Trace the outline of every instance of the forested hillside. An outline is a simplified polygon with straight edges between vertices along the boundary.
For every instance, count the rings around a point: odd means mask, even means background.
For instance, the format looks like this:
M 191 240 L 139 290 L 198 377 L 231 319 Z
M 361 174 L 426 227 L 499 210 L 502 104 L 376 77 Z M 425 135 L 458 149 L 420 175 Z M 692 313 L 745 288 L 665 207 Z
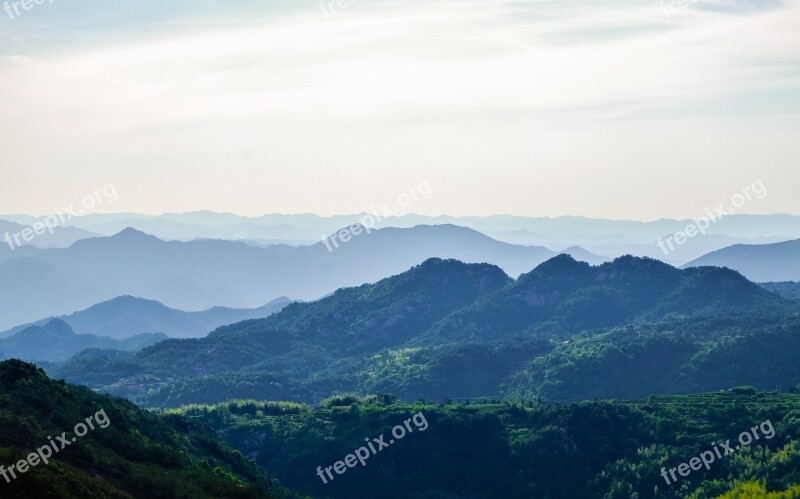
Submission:
M 0 480 L 0 497 L 25 499 L 50 497 L 63 498 L 172 498 L 201 499 L 230 498 L 243 499 L 300 497 L 288 492 L 241 454 L 223 443 L 205 426 L 174 415 L 158 416 L 121 399 L 94 393 L 86 388 L 49 379 L 42 370 L 30 364 L 12 360 L 0 363 L 0 459 L 7 480 Z M 24 459 L 31 461 L 30 455 L 48 444 L 58 449 L 48 463 L 41 462 L 24 472 L 13 473 L 7 469 Z M 102 423 L 78 439 L 69 437 L 75 426 L 100 411 L 104 417 L 97 416 L 96 421 Z M 67 431 L 64 443 L 56 437 Z
M 738 495 L 741 490 L 797 491 L 800 484 L 800 395 L 760 393 L 746 387 L 730 391 L 693 396 L 653 397 L 641 402 L 584 402 L 568 405 L 522 404 L 491 402 L 433 404 L 421 401 L 413 404 L 396 402 L 389 397 L 334 396 L 315 409 L 299 404 L 235 401 L 214 406 L 190 406 L 175 412 L 213 426 L 230 444 L 250 456 L 288 485 L 319 498 L 413 498 L 574 499 L 689 498 L 694 499 L 767 497 L 762 494 Z M 392 438 L 394 427 L 421 413 L 427 425 L 408 425 L 415 431 L 392 443 L 334 480 L 323 483 L 316 469 L 336 463 L 374 437 Z M 732 450 L 740 435 L 756 425 L 759 438 L 685 477 L 669 483 L 662 477 L 662 467 L 668 471 L 712 448 L 712 443 L 729 441 Z M 783 499 L 794 495 L 774 495 Z
M 571 401 L 599 397 L 634 398 L 654 394 L 672 394 L 721 389 L 748 383 L 768 390 L 800 378 L 800 365 L 788 357 L 796 341 L 798 306 L 726 269 L 700 268 L 681 270 L 651 259 L 624 257 L 594 268 L 562 254 L 513 281 L 495 266 L 432 259 L 406 272 L 371 285 L 343 289 L 317 302 L 292 304 L 271 317 L 224 326 L 201 340 L 168 340 L 129 356 L 83 355 L 52 369 L 52 373 L 72 381 L 131 398 L 149 407 L 174 407 L 187 403 L 217 403 L 232 397 L 317 402 L 335 392 L 392 393 L 406 400 L 511 396 L 524 400 L 541 397 L 554 401 Z
M 800 282 L 789 281 L 787 282 L 774 282 L 762 283 L 761 286 L 787 299 L 800 301 Z

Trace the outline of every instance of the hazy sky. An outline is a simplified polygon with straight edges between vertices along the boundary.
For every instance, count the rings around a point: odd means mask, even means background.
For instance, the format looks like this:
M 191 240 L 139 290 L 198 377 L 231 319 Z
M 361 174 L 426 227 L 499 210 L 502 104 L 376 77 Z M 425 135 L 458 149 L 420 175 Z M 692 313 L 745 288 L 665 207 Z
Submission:
M 147 0 L 47 0 L 27 11 L 0 12 L 0 213 L 46 214 L 113 182 L 119 199 L 97 210 L 151 213 L 207 209 L 245 214 L 316 212 L 324 215 L 359 212 L 387 202 L 427 180 L 435 195 L 407 206 L 407 211 L 426 214 L 477 215 L 504 213 L 535 216 L 579 215 L 639 219 L 698 217 L 760 178 L 770 194 L 747 204 L 741 212 L 800 214 L 800 2 L 759 0 L 658 1 L 364 0 L 334 2 L 327 15 L 316 0 L 249 1 Z

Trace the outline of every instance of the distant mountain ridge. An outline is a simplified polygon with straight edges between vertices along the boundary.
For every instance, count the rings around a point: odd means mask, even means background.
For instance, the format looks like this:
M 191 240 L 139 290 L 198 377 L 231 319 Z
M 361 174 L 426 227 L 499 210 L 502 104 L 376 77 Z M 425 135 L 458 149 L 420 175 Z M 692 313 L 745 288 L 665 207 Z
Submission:
M 577 245 L 593 253 L 616 257 L 626 254 L 656 258 L 675 265 L 682 265 L 712 251 L 736 244 L 754 244 L 771 243 L 797 238 L 800 233 L 800 217 L 782 213 L 767 215 L 732 214 L 708 227 L 708 234 L 701 238 L 693 238 L 666 254 L 656 245 L 657 239 L 673 235 L 694 222 L 689 219 L 665 219 L 646 221 L 599 219 L 580 216 L 532 217 L 503 215 L 485 216 L 427 216 L 412 214 L 386 218 L 377 224 L 376 229 L 390 227 L 409 228 L 421 225 L 455 225 L 473 229 L 505 243 L 562 248 Z M 111 236 L 128 227 L 132 227 L 165 240 L 218 239 L 244 241 L 257 246 L 276 244 L 307 245 L 317 243 L 321 234 L 330 234 L 363 218 L 365 213 L 325 217 L 312 214 L 269 214 L 252 217 L 206 211 L 168 213 L 154 216 L 131 213 L 92 214 L 70 220 L 75 226 L 94 233 Z M 29 224 L 35 221 L 33 217 L 14 215 L 0 216 L 15 222 Z M 455 255 L 428 255 L 446 257 Z
M 367 213 L 326 216 L 311 214 L 267 214 L 251 217 L 205 210 L 183 213 L 167 213 L 159 215 L 145 215 L 134 213 L 92 214 L 74 218 L 69 222 L 74 226 L 99 234 L 110 236 L 129 226 L 165 239 L 191 240 L 197 238 L 228 239 L 302 239 L 317 241 L 320 233 L 328 233 L 353 224 Z M 495 237 L 505 234 L 517 244 L 544 244 L 571 239 L 572 244 L 589 243 L 588 237 L 603 237 L 621 235 L 629 242 L 650 242 L 661 236 L 681 230 L 693 220 L 687 219 L 663 219 L 650 221 L 618 220 L 580 216 L 536 217 L 505 215 L 481 216 L 427 216 L 410 213 L 402 216 L 387 217 L 378 227 L 410 228 L 419 225 L 435 225 L 450 224 L 470 228 Z M 766 215 L 733 214 L 722 219 L 709 228 L 709 234 L 745 238 L 775 236 L 787 238 L 800 233 L 800 216 L 783 213 Z M 1 219 L 27 225 L 36 221 L 34 217 L 19 215 L 0 215 Z M 529 235 L 540 234 L 550 239 L 527 238 L 525 233 L 513 234 L 523 230 Z
M 66 249 L 28 250 L 21 257 L 0 262 L 0 281 L 12 284 L 0 289 L 0 328 L 7 328 L 53 315 L 67 314 L 122 295 L 141 296 L 180 310 L 202 310 L 219 305 L 234 308 L 255 308 L 282 295 L 303 300 L 316 299 L 340 288 L 378 280 L 402 271 L 430 257 L 454 258 L 473 263 L 491 262 L 513 275 L 517 275 L 558 254 L 543 247 L 517 246 L 499 242 L 473 230 L 454 226 L 421 226 L 408 229 L 389 228 L 358 235 L 329 252 L 323 243 L 299 247 L 276 245 L 262 248 L 235 241 L 207 240 L 186 242 L 165 241 L 130 228 L 110 237 L 82 239 Z
M 777 243 L 758 245 L 750 245 L 740 244 L 717 250 L 688 263 L 683 267 L 714 266 L 731 268 L 741 273 L 751 280 L 760 282 L 800 281 L 800 239 Z
M 159 333 L 145 333 L 118 340 L 106 337 L 86 334 L 79 335 L 75 334 L 69 324 L 59 319 L 53 319 L 42 325 L 32 325 L 11 336 L 0 340 L 0 359 L 17 358 L 36 361 L 54 361 L 66 359 L 83 350 L 90 349 L 108 349 L 126 351 L 135 351 L 167 339 L 166 335 Z
M 52 227 L 52 234 L 49 229 L 40 234 L 35 234 L 32 240 L 26 241 L 21 233 L 26 229 L 32 229 L 32 225 L 42 220 L 31 217 L 26 217 L 30 220 L 23 223 L 18 223 L 13 221 L 5 220 L 0 217 L 0 255 L 8 250 L 15 250 L 19 249 L 18 242 L 23 245 L 30 245 L 39 248 L 66 247 L 79 240 L 91 237 L 98 237 L 97 233 L 92 232 L 68 225 L 59 225 Z M 4 240 L 7 234 L 11 242 Z
M 32 324 L 21 325 L 0 333 L 0 338 L 9 337 L 33 325 L 42 325 L 58 318 L 79 333 L 109 337 L 120 340 L 144 333 L 161 333 L 173 338 L 201 337 L 222 325 L 249 319 L 266 317 L 288 305 L 292 301 L 285 297 L 278 298 L 261 307 L 253 309 L 235 309 L 223 307 L 216 307 L 198 312 L 188 312 L 169 308 L 156 301 L 129 296 L 121 296 L 69 315 L 43 319 Z

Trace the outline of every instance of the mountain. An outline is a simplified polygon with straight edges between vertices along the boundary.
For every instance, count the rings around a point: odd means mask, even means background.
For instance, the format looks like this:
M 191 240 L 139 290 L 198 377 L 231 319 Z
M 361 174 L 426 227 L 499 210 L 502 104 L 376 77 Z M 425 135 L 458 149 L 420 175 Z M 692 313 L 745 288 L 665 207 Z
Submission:
M 800 281 L 800 239 L 771 244 L 755 245 L 739 244 L 712 252 L 688 263 L 685 267 L 709 266 L 726 267 L 736 270 L 755 282 Z
M 392 393 L 407 399 L 494 396 L 512 392 L 522 399 L 546 393 L 551 400 L 576 400 L 573 384 L 558 385 L 558 377 L 543 385 L 541 373 L 559 372 L 571 381 L 578 369 L 575 357 L 590 347 L 601 364 L 588 363 L 578 378 L 589 377 L 588 388 L 608 382 L 609 397 L 625 397 L 627 392 L 638 393 L 646 377 L 637 378 L 634 370 L 674 361 L 665 375 L 672 376 L 676 369 L 711 369 L 716 364 L 688 365 L 680 362 L 712 361 L 732 349 L 730 362 L 738 367 L 733 378 L 771 388 L 775 381 L 800 380 L 800 367 L 796 363 L 775 365 L 772 374 L 757 371 L 759 362 L 738 366 L 745 349 L 764 334 L 764 351 L 774 356 L 774 347 L 794 334 L 798 306 L 762 288 L 732 270 L 711 268 L 680 270 L 655 260 L 626 257 L 595 267 L 560 254 L 513 281 L 496 266 L 431 259 L 403 273 L 369 285 L 342 289 L 316 302 L 292 304 L 268 318 L 247 321 L 223 327 L 201 339 L 164 341 L 121 360 L 99 355 L 74 359 L 54 368 L 54 373 L 70 380 L 129 397 L 149 406 L 175 406 L 184 403 L 216 403 L 232 397 L 316 402 L 334 392 Z M 666 394 L 695 389 L 700 378 L 669 378 L 650 384 Z M 728 368 L 708 378 L 709 390 L 729 387 Z M 666 353 L 661 363 L 654 363 L 650 356 L 658 356 L 659 347 Z M 681 357 L 665 347 L 672 341 L 680 348 Z M 631 349 L 624 362 L 617 356 L 622 349 Z
M 675 232 L 665 233 L 660 236 L 663 248 L 659 246 L 659 238 L 644 242 L 629 242 L 625 243 L 613 242 L 607 242 L 599 241 L 594 243 L 590 242 L 581 243 L 583 248 L 592 252 L 615 257 L 622 256 L 626 254 L 657 259 L 676 266 L 681 266 L 708 253 L 737 244 L 767 244 L 785 241 L 787 237 L 779 236 L 769 236 L 754 238 L 748 238 L 708 234 L 702 237 L 695 237 L 688 239 L 683 245 L 674 245 L 670 248 L 664 241 L 669 237 L 674 236 Z
M 9 337 L 0 340 L 0 358 L 20 358 L 41 361 L 48 361 L 61 360 L 68 358 L 82 350 L 92 348 L 131 351 L 135 351 L 167 339 L 166 335 L 159 333 L 145 333 L 118 340 L 107 337 L 87 334 L 83 335 L 76 335 L 68 323 L 59 319 L 53 319 L 42 325 L 32 325 Z
M 737 273 L 726 269 L 704 268 L 678 269 L 657 260 L 628 256 L 594 267 L 565 255 L 561 255 L 546 262 L 496 294 L 481 299 L 469 307 L 452 314 L 430 331 L 436 342 L 446 339 L 495 339 L 528 330 L 567 333 L 661 318 L 671 314 L 688 315 L 705 312 L 737 312 L 747 308 L 780 311 L 791 310 L 791 306 Z
M 53 225 L 52 230 L 48 229 L 40 234 L 34 234 L 32 240 L 26 242 L 22 235 L 22 231 L 28 229 L 33 230 L 33 225 L 41 222 L 41 220 L 30 217 L 30 221 L 23 224 L 0 219 L 0 247 L 2 251 L 15 249 L 19 248 L 17 241 L 22 245 L 30 245 L 39 248 L 52 248 L 56 247 L 61 248 L 66 247 L 81 239 L 92 237 L 96 237 L 98 234 L 68 225 Z M 4 238 L 8 235 L 11 242 Z M 17 239 L 13 239 L 16 234 Z
M 337 242 L 338 247 L 320 242 L 311 246 L 294 247 L 283 245 L 256 247 L 240 242 L 215 240 L 165 241 L 132 229 L 127 229 L 111 237 L 83 239 L 64 249 L 36 250 L 18 258 L 0 262 L 0 282 L 11 283 L 0 288 L 0 328 L 7 328 L 53 315 L 67 314 L 122 295 L 138 296 L 161 302 L 167 307 L 190 311 L 203 310 L 215 306 L 238 308 L 254 308 L 282 296 L 305 300 L 320 298 L 340 288 L 378 280 L 400 272 L 430 257 L 456 258 L 469 262 L 492 262 L 514 275 L 533 267 L 557 254 L 543 247 L 522 247 L 499 242 L 472 230 L 453 226 L 421 226 L 408 229 L 385 229 L 356 235 L 346 242 Z
M 308 238 L 316 240 L 321 233 L 330 233 L 361 220 L 367 213 L 340 215 L 325 217 L 313 214 L 268 214 L 252 217 L 206 211 L 167 213 L 155 216 L 131 213 L 91 214 L 71 219 L 71 224 L 89 231 L 105 235 L 112 235 L 127 227 L 132 227 L 145 232 L 153 231 L 159 237 L 169 239 L 215 238 L 220 239 L 249 238 L 253 239 Z M 495 238 L 512 239 L 514 244 L 565 246 L 561 243 L 573 244 L 606 243 L 655 243 L 656 238 L 683 230 L 692 220 L 664 219 L 649 221 L 599 219 L 579 216 L 531 217 L 505 215 L 483 216 L 427 216 L 414 214 L 387 216 L 375 228 L 395 227 L 408 228 L 420 225 L 457 225 L 488 234 Z M 800 233 L 800 216 L 777 213 L 768 215 L 731 214 L 720 219 L 708 228 L 709 235 L 748 239 L 767 237 L 787 238 Z M 30 225 L 34 218 L 0 214 L 1 218 Z
M 266 317 L 281 309 L 291 302 L 287 297 L 278 298 L 261 307 L 253 309 L 235 309 L 223 307 L 215 307 L 201 312 L 188 312 L 169 308 L 156 301 L 128 296 L 121 296 L 93 306 L 87 309 L 56 318 L 68 324 L 75 332 L 103 336 L 121 340 L 143 333 L 159 332 L 174 338 L 201 337 L 220 326 L 249 319 Z M 34 323 L 15 327 L 0 334 L 0 338 L 9 337 L 33 325 L 43 325 L 54 318 L 47 318 Z
M 516 276 L 555 256 L 559 253 L 540 246 L 522 246 L 499 242 L 477 231 L 454 225 L 421 225 L 406 229 L 390 227 L 376 231 L 371 234 L 363 232 L 329 252 L 328 257 L 339 262 L 350 262 L 357 259 L 364 267 L 378 267 L 387 255 L 404 265 L 391 273 L 399 272 L 429 258 L 455 259 L 467 263 L 490 263 L 496 265 L 512 276 Z M 580 248 L 571 248 L 561 253 L 575 252 L 576 258 L 587 258 L 593 261 L 609 261 L 604 257 L 592 254 Z M 317 249 L 334 247 L 334 243 L 318 243 L 311 248 Z
M 408 214 L 388 217 L 376 223 L 376 229 L 390 227 L 409 228 L 421 225 L 455 225 L 473 229 L 505 243 L 561 248 L 577 245 L 594 253 L 616 257 L 627 254 L 656 258 L 675 265 L 682 265 L 707 253 L 735 244 L 752 244 L 773 243 L 797 237 L 800 232 L 800 217 L 786 214 L 758 215 L 733 214 L 717 220 L 706 229 L 705 237 L 694 237 L 665 254 L 657 245 L 657 239 L 671 236 L 696 222 L 689 220 L 663 219 L 645 222 L 630 220 L 595 219 L 577 216 L 547 217 L 526 217 L 503 215 L 480 217 L 427 216 Z M 109 236 L 131 227 L 167 240 L 217 239 L 250 241 L 257 246 L 280 243 L 295 244 L 312 244 L 318 241 L 321 234 L 329 234 L 365 218 L 366 213 L 326 217 L 310 214 L 270 214 L 254 217 L 243 217 L 228 213 L 199 211 L 186 213 L 171 213 L 155 216 L 132 214 L 94 214 L 76 218 L 70 222 L 89 231 Z M 30 224 L 30 217 L 25 218 L 5 216 L 11 220 Z
M 561 254 L 565 254 L 570 256 L 574 259 L 580 261 L 585 262 L 591 265 L 598 265 L 610 261 L 610 259 L 606 257 L 597 255 L 578 246 L 571 246 L 559 252 Z
M 124 400 L 96 394 L 90 390 L 48 378 L 42 370 L 17 360 L 0 362 L 0 448 L 0 470 L 7 479 L 0 482 L 2 497 L 10 499 L 41 497 L 64 498 L 119 498 L 188 497 L 200 499 L 225 498 L 296 498 L 240 454 L 221 441 L 205 426 L 177 416 L 160 416 L 143 410 Z M 30 463 L 19 466 L 24 459 Z

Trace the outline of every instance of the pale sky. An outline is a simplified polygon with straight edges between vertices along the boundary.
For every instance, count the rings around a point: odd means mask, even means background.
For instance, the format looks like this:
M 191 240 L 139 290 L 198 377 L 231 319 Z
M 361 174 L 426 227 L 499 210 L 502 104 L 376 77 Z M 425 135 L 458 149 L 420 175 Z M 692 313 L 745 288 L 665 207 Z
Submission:
M 209 209 L 248 215 L 313 212 L 323 215 L 356 213 L 391 201 L 426 180 L 435 194 L 408 206 L 406 211 L 424 214 L 557 216 L 566 215 L 632 219 L 695 218 L 760 179 L 770 194 L 743 207 L 743 213 L 800 213 L 800 1 L 729 0 L 653 1 L 363 0 L 335 3 L 327 16 L 316 0 L 254 1 L 46 0 L 27 11 L 0 11 L 0 213 L 46 214 L 113 182 L 119 201 L 98 207 L 98 212 L 127 211 L 151 214 Z

